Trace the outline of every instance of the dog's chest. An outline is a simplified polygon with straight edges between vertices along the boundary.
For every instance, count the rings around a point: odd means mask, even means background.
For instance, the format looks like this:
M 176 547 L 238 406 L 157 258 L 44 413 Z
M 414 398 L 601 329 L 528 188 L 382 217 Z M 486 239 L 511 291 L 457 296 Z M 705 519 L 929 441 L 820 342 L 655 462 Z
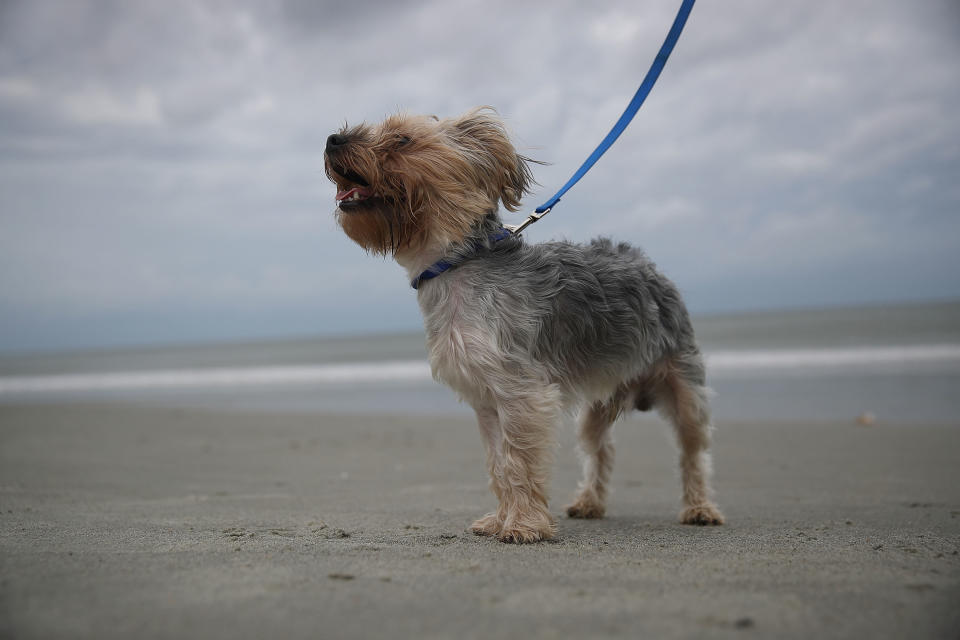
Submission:
M 490 304 L 485 304 L 472 288 L 460 281 L 455 274 L 449 274 L 421 290 L 418 299 L 423 314 L 429 360 L 434 377 L 465 395 L 482 385 L 502 369 L 505 354 L 498 338 L 502 331 L 500 314 Z

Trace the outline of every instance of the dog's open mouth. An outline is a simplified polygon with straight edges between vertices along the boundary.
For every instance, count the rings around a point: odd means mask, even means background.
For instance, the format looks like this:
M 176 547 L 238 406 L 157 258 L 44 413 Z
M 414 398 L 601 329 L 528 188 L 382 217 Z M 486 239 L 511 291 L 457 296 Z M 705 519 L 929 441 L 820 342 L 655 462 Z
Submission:
M 342 209 L 348 209 L 360 206 L 370 199 L 375 198 L 377 194 L 366 179 L 354 171 L 335 165 L 331 168 L 339 177 L 343 178 L 342 182 L 353 183 L 337 191 L 336 198 L 337 205 Z
M 339 206 L 354 204 L 373 197 L 377 194 L 369 187 L 352 187 L 352 188 L 340 191 L 336 194 L 336 200 Z

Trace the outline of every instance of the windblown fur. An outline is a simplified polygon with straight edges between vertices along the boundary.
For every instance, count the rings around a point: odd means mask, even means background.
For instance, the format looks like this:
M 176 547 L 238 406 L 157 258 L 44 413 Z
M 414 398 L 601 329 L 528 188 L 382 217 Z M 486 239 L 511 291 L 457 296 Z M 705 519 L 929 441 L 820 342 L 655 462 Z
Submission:
M 708 446 L 710 423 L 703 363 L 685 306 L 675 286 L 637 249 L 601 238 L 586 245 L 560 242 L 529 245 L 520 237 L 490 240 L 501 227 L 497 204 L 515 211 L 532 181 L 528 159 L 516 153 L 502 124 L 488 109 L 478 109 L 452 120 L 397 115 L 376 126 L 347 127 L 327 139 L 326 174 L 338 185 L 338 221 L 348 236 L 370 252 L 392 254 L 413 278 L 442 258 L 455 264 L 455 268 L 422 284 L 418 290 L 433 375 L 459 393 L 475 410 L 486 447 L 491 487 L 499 502 L 498 509 L 473 523 L 473 531 L 513 542 L 529 542 L 553 537 L 556 528 L 546 500 L 555 424 L 563 411 L 582 407 L 579 433 L 585 475 L 573 503 L 566 509 L 569 517 L 603 517 L 613 460 L 612 425 L 625 410 L 658 408 L 674 425 L 680 446 L 684 509 L 681 521 L 693 524 L 721 524 L 723 517 L 710 500 Z

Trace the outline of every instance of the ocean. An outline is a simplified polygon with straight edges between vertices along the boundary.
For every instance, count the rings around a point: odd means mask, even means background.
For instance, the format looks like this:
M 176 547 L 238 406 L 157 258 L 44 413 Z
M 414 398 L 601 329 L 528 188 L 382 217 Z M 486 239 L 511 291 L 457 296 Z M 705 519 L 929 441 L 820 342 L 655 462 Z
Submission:
M 708 382 L 716 394 L 713 401 L 715 420 L 801 421 L 806 420 L 852 420 L 871 413 L 878 422 L 953 422 L 960 409 L 960 301 L 923 304 L 694 316 L 695 329 L 708 363 Z M 471 412 L 452 392 L 430 379 L 422 332 L 392 334 L 115 349 L 64 353 L 0 354 L 0 404 L 87 402 L 120 402 L 150 405 L 250 411 L 459 414 Z

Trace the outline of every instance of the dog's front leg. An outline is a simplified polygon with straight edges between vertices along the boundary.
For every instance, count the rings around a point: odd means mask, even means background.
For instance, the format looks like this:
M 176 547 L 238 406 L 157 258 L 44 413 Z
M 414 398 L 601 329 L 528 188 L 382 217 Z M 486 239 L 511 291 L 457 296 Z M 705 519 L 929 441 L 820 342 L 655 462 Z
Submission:
M 547 384 L 498 398 L 496 419 L 500 430 L 490 439 L 492 455 L 490 464 L 491 484 L 500 504 L 496 513 L 497 530 L 495 534 L 501 541 L 520 543 L 551 539 L 555 533 L 554 521 L 548 510 L 548 488 L 553 449 L 555 424 L 560 410 L 559 391 L 552 385 Z M 492 524 L 484 518 L 477 522 L 483 527 Z M 492 427 L 494 423 L 490 414 L 488 424 Z
M 500 488 L 501 484 L 497 479 L 496 471 L 499 467 L 497 460 L 500 456 L 502 435 L 497 408 L 493 405 L 482 405 L 475 407 L 479 428 L 485 445 L 488 472 L 490 477 L 490 488 L 497 498 L 499 506 L 496 511 L 486 514 L 471 525 L 471 531 L 477 535 L 500 536 L 506 515 Z

